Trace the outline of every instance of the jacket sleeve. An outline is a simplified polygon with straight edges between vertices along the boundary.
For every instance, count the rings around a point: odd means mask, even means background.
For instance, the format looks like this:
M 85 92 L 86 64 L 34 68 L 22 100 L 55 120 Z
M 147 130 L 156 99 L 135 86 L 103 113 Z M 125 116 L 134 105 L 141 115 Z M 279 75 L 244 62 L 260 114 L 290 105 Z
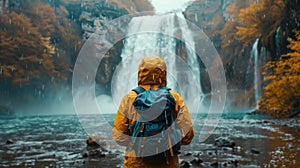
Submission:
M 128 96 L 124 96 L 122 100 L 116 115 L 116 117 L 114 121 L 114 127 L 112 133 L 112 137 L 119 145 L 123 146 L 127 146 L 130 144 L 129 129 L 128 131 L 129 120 L 127 116 L 128 112 L 128 100 L 129 102 Z
M 173 92 L 172 96 L 173 95 L 176 101 L 176 105 L 175 109 L 177 113 L 177 117 L 175 122 L 177 127 L 178 128 L 180 129 L 183 137 L 181 141 L 182 145 L 186 145 L 190 144 L 194 136 L 194 131 L 193 126 L 189 112 L 187 107 L 182 97 L 177 93 Z

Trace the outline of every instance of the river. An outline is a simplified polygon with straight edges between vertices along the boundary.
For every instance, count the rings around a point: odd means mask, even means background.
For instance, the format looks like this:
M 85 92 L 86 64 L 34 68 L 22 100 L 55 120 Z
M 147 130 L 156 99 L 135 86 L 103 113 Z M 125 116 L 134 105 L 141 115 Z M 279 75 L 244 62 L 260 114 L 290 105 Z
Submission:
M 90 121 L 90 126 L 95 128 L 95 135 L 102 137 L 104 146 L 108 151 L 105 156 L 97 158 L 85 157 L 83 155 L 87 150 L 86 140 L 88 136 L 79 121 L 77 115 L 57 115 L 47 116 L 43 115 L 29 116 L 0 117 L 0 167 L 122 167 L 123 154 L 123 148 L 115 145 L 111 139 L 111 130 L 100 126 L 107 122 L 112 124 L 115 115 L 110 115 L 105 115 L 106 120 L 102 121 L 98 119 L 97 115 L 86 115 L 84 119 Z M 193 167 L 300 167 L 300 152 L 300 136 L 299 132 L 300 120 L 298 119 L 281 120 L 265 119 L 237 114 L 223 116 L 217 127 L 209 138 L 203 142 L 199 142 L 200 131 L 203 125 L 200 123 L 194 123 L 195 132 L 195 136 L 192 143 L 188 146 L 183 147 L 180 157 L 180 162 L 186 162 Z M 236 144 L 232 147 L 219 147 L 215 144 L 216 138 L 227 138 Z M 195 158 L 201 159 L 201 161 L 195 162 Z

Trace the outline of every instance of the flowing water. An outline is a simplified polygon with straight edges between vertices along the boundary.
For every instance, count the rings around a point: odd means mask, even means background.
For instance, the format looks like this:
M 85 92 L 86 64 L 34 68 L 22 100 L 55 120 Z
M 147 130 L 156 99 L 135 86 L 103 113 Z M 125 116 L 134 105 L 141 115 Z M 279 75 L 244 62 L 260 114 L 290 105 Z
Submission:
M 115 95 L 125 95 L 128 91 L 137 86 L 137 73 L 139 62 L 146 56 L 159 56 L 164 59 L 167 65 L 167 86 L 181 93 L 188 104 L 200 104 L 200 95 L 202 95 L 202 90 L 200 82 L 200 66 L 195 53 L 195 45 L 192 33 L 189 29 L 186 21 L 181 13 L 170 13 L 168 14 L 160 15 L 135 17 L 130 21 L 127 34 L 125 41 L 123 50 L 121 55 L 122 61 L 116 70 L 112 83 L 114 89 L 112 91 L 113 97 L 120 97 Z M 184 60 L 177 55 L 177 49 L 178 39 L 186 42 L 185 49 L 186 60 Z M 191 91 L 187 88 L 192 86 L 188 82 L 194 83 L 197 87 Z M 115 100 L 116 104 L 120 104 L 120 98 L 119 100 Z
M 251 50 L 251 55 L 252 59 L 254 56 L 254 91 L 255 103 L 257 103 L 258 103 L 261 96 L 260 77 L 260 71 L 259 58 L 258 47 L 259 39 L 257 39 L 253 45 L 252 52 Z M 255 110 L 256 109 L 258 109 L 258 104 L 256 104 Z
M 81 126 L 76 115 L 31 116 L 0 118 L 0 167 L 120 167 L 124 156 L 121 154 L 124 149 L 119 146 L 115 146 L 111 139 L 111 130 L 103 127 L 106 122 L 112 124 L 115 114 L 103 116 L 107 120 L 101 120 L 99 116 L 95 115 L 86 115 L 84 120 L 88 120 L 95 131 L 95 135 L 102 137 L 105 143 L 104 147 L 108 149 L 114 153 L 100 158 L 84 158 L 82 155 L 86 149 L 86 142 L 87 134 Z M 209 138 L 204 142 L 199 143 L 198 138 L 201 133 L 200 130 L 203 125 L 202 122 L 206 115 L 198 115 L 200 123 L 194 123 L 195 135 L 192 144 L 183 148 L 183 153 L 191 153 L 192 156 L 196 154 L 204 161 L 201 165 L 193 163 L 193 167 L 210 167 L 205 164 L 217 163 L 221 168 L 224 163 L 235 159 L 240 167 L 299 167 L 300 147 L 299 120 L 288 120 L 290 121 L 278 120 L 256 119 L 252 116 L 247 117 L 241 113 L 236 113 L 228 115 L 224 115 L 217 128 Z M 237 145 L 233 148 L 219 148 L 214 145 L 214 140 L 219 137 L 230 137 Z M 182 154 L 181 159 L 190 160 L 191 156 Z M 9 138 L 12 144 L 5 144 Z M 118 150 L 120 154 L 116 154 Z

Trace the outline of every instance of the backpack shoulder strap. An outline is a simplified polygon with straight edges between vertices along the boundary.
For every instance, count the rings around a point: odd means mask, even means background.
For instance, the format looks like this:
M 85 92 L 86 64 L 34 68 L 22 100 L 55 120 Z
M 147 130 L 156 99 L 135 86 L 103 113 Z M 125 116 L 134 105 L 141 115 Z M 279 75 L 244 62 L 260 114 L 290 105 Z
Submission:
M 138 94 L 139 94 L 145 91 L 145 89 L 141 87 L 137 87 L 134 89 L 131 90 L 135 92 Z
M 172 89 L 165 86 L 161 86 L 163 87 L 160 87 L 160 89 L 168 90 L 168 91 L 172 90 Z

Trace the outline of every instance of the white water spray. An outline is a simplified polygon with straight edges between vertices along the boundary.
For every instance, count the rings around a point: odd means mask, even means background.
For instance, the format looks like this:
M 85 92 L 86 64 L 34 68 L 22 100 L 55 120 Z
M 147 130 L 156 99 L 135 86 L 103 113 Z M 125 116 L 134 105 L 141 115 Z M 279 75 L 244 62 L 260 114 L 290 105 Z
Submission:
M 251 53 L 251 57 L 254 57 L 254 93 L 256 106 L 255 109 L 258 109 L 258 103 L 261 96 L 260 83 L 261 83 L 260 80 L 260 72 L 258 51 L 258 45 L 259 39 L 256 39 L 255 44 L 254 42 L 253 47 Z
M 181 13 L 169 13 L 169 14 L 149 16 L 134 17 L 129 24 L 128 32 L 125 41 L 123 50 L 121 55 L 122 61 L 116 70 L 117 73 L 113 79 L 114 89 L 115 94 L 125 94 L 129 91 L 137 86 L 137 76 L 138 66 L 141 60 L 146 56 L 158 55 L 167 63 L 167 86 L 181 93 L 187 102 L 187 103 L 200 104 L 199 100 L 193 100 L 200 95 L 202 95 L 202 91 L 200 83 L 200 68 L 195 51 L 195 45 L 191 31 L 190 31 L 187 23 Z M 176 54 L 176 40 L 175 38 L 178 32 L 181 32 L 181 37 L 186 46 L 186 50 L 187 60 L 183 61 Z M 186 87 L 189 87 L 189 81 L 191 81 L 198 85 L 198 88 L 192 93 L 188 93 Z M 120 103 L 120 100 L 115 100 L 116 105 Z M 180 64 L 184 64 L 187 68 L 183 68 Z M 183 84 L 179 87 L 180 83 Z

